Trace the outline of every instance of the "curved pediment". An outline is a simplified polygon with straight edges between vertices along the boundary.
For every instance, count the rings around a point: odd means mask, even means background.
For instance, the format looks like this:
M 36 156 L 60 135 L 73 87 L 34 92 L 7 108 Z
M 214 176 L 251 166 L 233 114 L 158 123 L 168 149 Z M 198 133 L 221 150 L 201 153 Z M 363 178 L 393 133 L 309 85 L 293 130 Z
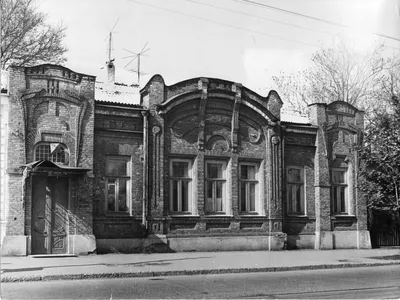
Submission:
M 336 101 L 327 105 L 327 111 L 328 115 L 330 113 L 342 114 L 346 115 L 355 116 L 355 115 L 359 110 L 352 105 L 346 102 L 342 101 Z
M 264 118 L 269 121 L 275 122 L 280 119 L 280 110 L 283 103 L 276 91 L 270 91 L 267 97 L 263 97 L 238 83 L 220 79 L 212 78 L 194 78 L 183 81 L 170 86 L 165 85 L 163 78 L 158 74 L 151 79 L 141 91 L 142 95 L 149 94 L 151 87 L 159 85 L 160 91 L 163 90 L 163 99 L 156 104 L 156 111 L 161 115 L 165 115 L 174 110 L 181 105 L 185 105 L 188 102 L 205 98 L 212 99 L 223 99 L 233 104 L 239 95 L 242 105 L 246 106 L 255 111 Z
M 257 100 L 253 94 L 251 98 L 243 89 L 242 85 L 221 81 L 214 82 L 210 79 L 199 78 L 197 82 L 187 80 L 183 86 L 176 85 L 172 88 L 175 95 L 158 105 L 158 114 L 162 116 L 171 132 L 171 149 L 179 149 L 182 145 L 186 145 L 190 148 L 196 145 L 198 150 L 212 151 L 210 153 L 221 153 L 229 151 L 239 152 L 243 149 L 248 149 L 255 146 L 262 147 L 264 132 L 263 127 L 272 125 L 276 119 L 266 108 L 260 96 Z M 227 88 L 230 83 L 230 89 Z

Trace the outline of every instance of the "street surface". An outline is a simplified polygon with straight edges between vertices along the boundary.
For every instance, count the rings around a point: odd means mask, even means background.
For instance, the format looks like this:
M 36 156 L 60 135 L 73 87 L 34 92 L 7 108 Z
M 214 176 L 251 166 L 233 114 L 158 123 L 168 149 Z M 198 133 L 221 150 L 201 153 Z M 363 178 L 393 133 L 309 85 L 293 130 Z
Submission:
M 219 298 L 230 299 L 234 298 L 261 299 L 308 299 L 312 298 L 321 299 L 396 299 L 400 298 L 400 265 L 391 266 L 319 270 L 234 274 L 160 277 L 88 280 L 6 283 L 1 283 L 1 299 L 112 299 L 177 298 L 181 299 L 192 298 Z

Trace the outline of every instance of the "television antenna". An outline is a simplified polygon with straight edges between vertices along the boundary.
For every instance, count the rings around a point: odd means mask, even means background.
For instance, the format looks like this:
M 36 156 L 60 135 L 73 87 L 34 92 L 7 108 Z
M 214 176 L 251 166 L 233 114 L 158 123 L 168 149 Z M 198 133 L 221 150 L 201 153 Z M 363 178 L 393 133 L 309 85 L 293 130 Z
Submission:
M 147 41 L 146 43 L 142 49 L 141 50 L 141 51 L 136 53 L 126 49 L 122 49 L 124 50 L 132 54 L 132 55 L 124 57 L 123 58 L 123 59 L 127 58 L 131 58 L 131 60 L 126 64 L 124 68 L 125 68 L 131 64 L 136 58 L 137 60 L 137 68 L 136 70 L 132 69 L 128 70 L 134 73 L 137 73 L 138 83 L 139 86 L 140 84 L 140 77 L 141 75 L 145 75 L 148 73 L 144 73 L 140 71 L 141 66 L 140 63 L 140 59 L 142 55 L 145 56 L 147 56 L 143 54 L 150 50 L 150 48 L 146 48 L 148 43 Z
M 108 38 L 108 50 L 107 48 L 108 56 L 108 61 L 106 63 L 107 65 L 111 63 L 116 59 L 114 58 L 112 58 L 112 52 L 114 49 L 113 50 L 112 37 L 113 33 L 116 26 L 119 20 L 119 16 L 118 18 L 114 24 L 114 25 L 107 36 L 106 39 Z

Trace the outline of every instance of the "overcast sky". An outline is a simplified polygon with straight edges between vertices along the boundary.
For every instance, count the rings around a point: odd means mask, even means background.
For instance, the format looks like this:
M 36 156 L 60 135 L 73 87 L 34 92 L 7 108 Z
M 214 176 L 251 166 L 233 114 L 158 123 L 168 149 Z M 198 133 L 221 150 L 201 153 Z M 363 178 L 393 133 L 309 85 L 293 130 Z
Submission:
M 137 75 L 126 70 L 138 68 L 136 59 L 126 67 L 130 60 L 122 58 L 132 54 L 123 49 L 138 53 L 146 44 L 149 49 L 141 59 L 141 72 L 147 73 L 141 80 L 141 87 L 155 74 L 161 74 L 168 85 L 193 77 L 213 77 L 239 82 L 264 96 L 273 87 L 271 76 L 299 70 L 309 64 L 311 54 L 316 51 L 321 44 L 332 45 L 335 37 L 342 35 L 350 36 L 361 49 L 366 49 L 373 41 L 384 42 L 392 53 L 400 52 L 400 0 L 254 0 L 248 1 L 232 0 L 87 0 L 38 0 L 39 10 L 48 14 L 48 20 L 53 23 L 62 22 L 67 26 L 67 35 L 65 41 L 69 49 L 67 67 L 78 72 L 97 76 L 100 81 L 105 79 L 105 69 L 101 69 L 107 60 L 108 36 L 114 25 L 112 53 L 117 68 L 116 81 L 129 84 L 137 82 Z M 382 34 L 392 38 L 381 38 Z M 337 26 L 341 23 L 349 27 Z

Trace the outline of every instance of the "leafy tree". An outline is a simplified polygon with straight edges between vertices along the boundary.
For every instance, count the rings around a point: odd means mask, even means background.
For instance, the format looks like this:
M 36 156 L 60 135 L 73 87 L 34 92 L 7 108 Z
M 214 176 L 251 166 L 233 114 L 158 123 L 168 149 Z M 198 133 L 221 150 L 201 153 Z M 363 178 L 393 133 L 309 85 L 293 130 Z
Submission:
M 63 25 L 53 26 L 47 23 L 45 14 L 37 11 L 37 7 L 34 4 L 34 0 L 1 0 L 1 68 L 6 69 L 10 64 L 27 66 L 45 62 L 56 63 L 61 63 L 66 60 L 64 56 L 67 49 L 62 43 L 66 29 Z
M 368 206 L 375 215 L 387 215 L 397 223 L 399 222 L 400 202 L 400 102 L 397 95 L 393 95 L 389 105 L 390 110 L 377 113 L 367 126 L 365 138 L 365 145 L 359 150 L 361 160 L 363 161 L 363 167 L 360 173 L 363 179 L 360 185 L 361 190 L 366 194 L 368 201 Z
M 387 62 L 382 56 L 382 51 L 386 48 L 382 45 L 378 45 L 368 51 L 361 53 L 357 52 L 351 42 L 341 37 L 333 47 L 322 47 L 316 52 L 311 57 L 312 64 L 308 69 L 294 74 L 274 76 L 273 80 L 277 86 L 278 91 L 283 97 L 296 111 L 301 113 L 307 111 L 307 106 L 311 103 L 329 103 L 335 101 L 344 101 L 350 104 L 366 109 L 373 103 L 372 99 L 374 94 L 382 80 Z

